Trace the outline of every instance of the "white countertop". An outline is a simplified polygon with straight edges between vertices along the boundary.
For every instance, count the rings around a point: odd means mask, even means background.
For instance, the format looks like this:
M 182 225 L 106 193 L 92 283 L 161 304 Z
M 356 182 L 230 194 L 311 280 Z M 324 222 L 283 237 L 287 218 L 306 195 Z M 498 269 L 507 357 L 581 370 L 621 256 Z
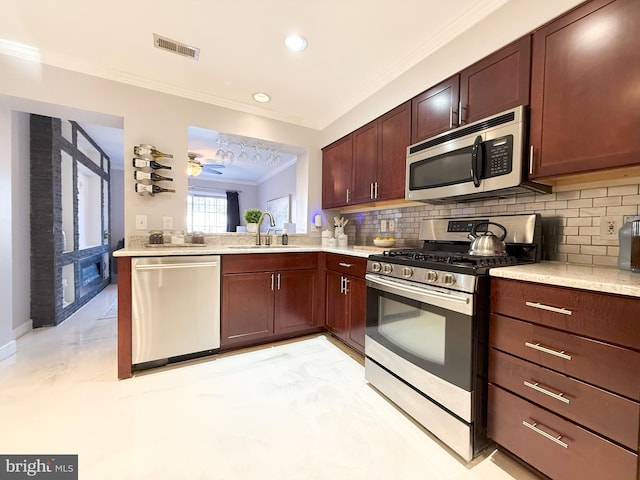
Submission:
M 496 277 L 534 282 L 544 284 L 561 286 L 629 296 L 640 297 L 640 273 L 634 273 L 613 267 L 572 264 L 557 262 L 541 262 L 541 263 L 507 267 L 495 268 L 490 270 L 490 275 Z
M 291 245 L 285 246 L 279 245 L 267 247 L 263 246 L 259 247 L 251 245 L 217 245 L 207 244 L 203 246 L 184 246 L 167 244 L 153 247 L 125 248 L 113 252 L 113 257 L 134 257 L 157 256 L 198 255 L 250 254 L 288 253 L 305 252 L 325 252 L 350 255 L 365 258 L 374 253 L 380 253 L 387 249 L 365 246 L 350 246 L 341 248 L 335 247 L 325 247 L 318 245 Z

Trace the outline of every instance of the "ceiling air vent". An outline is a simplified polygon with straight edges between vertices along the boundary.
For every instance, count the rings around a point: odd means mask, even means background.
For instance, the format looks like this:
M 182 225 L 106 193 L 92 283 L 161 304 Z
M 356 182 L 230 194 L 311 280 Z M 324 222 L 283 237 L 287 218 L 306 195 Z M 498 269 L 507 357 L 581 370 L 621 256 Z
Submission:
M 161 49 L 197 60 L 199 59 L 200 49 L 195 47 L 184 44 L 159 35 L 154 33 L 154 46 Z

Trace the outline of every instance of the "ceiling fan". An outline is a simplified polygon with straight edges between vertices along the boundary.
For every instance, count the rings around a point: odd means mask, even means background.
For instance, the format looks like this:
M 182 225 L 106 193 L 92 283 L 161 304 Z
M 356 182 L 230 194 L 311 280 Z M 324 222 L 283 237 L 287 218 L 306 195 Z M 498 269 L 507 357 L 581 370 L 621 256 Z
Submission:
M 219 169 L 225 168 L 225 166 L 221 164 L 214 163 L 210 164 L 207 163 L 203 164 L 199 159 L 202 155 L 198 153 L 192 152 L 188 152 L 188 164 L 187 168 L 189 176 L 197 176 L 203 171 L 206 173 L 221 175 L 222 173 Z

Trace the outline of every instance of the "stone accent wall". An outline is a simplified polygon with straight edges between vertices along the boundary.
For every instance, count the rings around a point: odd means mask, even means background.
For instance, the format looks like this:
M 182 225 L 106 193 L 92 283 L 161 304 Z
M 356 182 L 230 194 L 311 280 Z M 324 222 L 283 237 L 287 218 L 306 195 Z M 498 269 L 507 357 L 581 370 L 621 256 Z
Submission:
M 600 236 L 600 224 L 602 216 L 617 216 L 626 217 L 640 214 L 640 185 L 635 183 L 624 185 L 612 183 L 608 186 L 600 184 L 596 187 L 585 185 L 548 194 L 523 194 L 510 198 L 485 200 L 465 203 L 454 203 L 442 205 L 424 205 L 347 214 L 342 215 L 351 220 L 346 229 L 350 244 L 371 245 L 376 236 L 396 238 L 396 247 L 413 247 L 421 244 L 418 238 L 421 219 L 433 217 L 452 217 L 531 213 L 541 214 L 543 233 L 542 259 L 573 263 L 616 266 L 619 249 L 617 238 L 603 240 Z M 393 219 L 395 223 L 395 232 L 380 233 L 380 224 L 383 219 L 388 220 Z

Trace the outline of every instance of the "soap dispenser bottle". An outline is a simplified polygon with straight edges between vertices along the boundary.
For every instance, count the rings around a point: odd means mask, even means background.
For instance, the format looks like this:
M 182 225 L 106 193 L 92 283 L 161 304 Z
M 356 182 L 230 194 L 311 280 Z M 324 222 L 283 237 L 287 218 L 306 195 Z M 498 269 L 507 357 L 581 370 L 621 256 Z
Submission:
M 283 229 L 282 240 L 282 245 L 288 245 L 288 237 L 287 230 L 285 229 Z
M 626 223 L 620 228 L 618 233 L 619 239 L 619 247 L 618 266 L 620 269 L 629 270 L 631 269 L 632 229 L 633 221 L 640 220 L 640 216 L 632 216 L 628 218 Z

